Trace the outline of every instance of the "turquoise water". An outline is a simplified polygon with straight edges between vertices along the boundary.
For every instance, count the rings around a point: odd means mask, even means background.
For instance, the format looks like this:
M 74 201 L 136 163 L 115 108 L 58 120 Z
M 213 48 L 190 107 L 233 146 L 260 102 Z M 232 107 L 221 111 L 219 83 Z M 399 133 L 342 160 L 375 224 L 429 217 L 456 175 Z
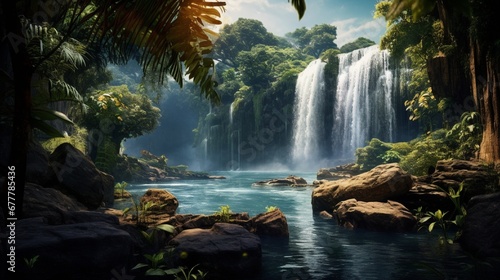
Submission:
M 287 172 L 231 171 L 212 173 L 225 176 L 225 180 L 186 180 L 157 184 L 144 184 L 132 185 L 127 188 L 134 196 L 140 196 L 149 188 L 159 188 L 166 189 L 177 197 L 179 201 L 178 214 L 213 214 L 222 205 L 230 205 L 232 212 L 247 212 L 252 216 L 266 211 L 265 206 L 277 206 L 286 215 L 291 236 L 288 240 L 284 239 L 266 237 L 262 238 L 263 257 L 261 274 L 251 279 L 301 279 L 445 279 L 474 279 L 474 268 L 471 261 L 457 245 L 449 246 L 439 246 L 437 236 L 426 232 L 412 233 L 386 233 L 347 229 L 337 226 L 334 220 L 324 219 L 313 213 L 310 202 L 312 187 L 299 188 L 281 187 L 263 187 L 251 186 L 255 181 L 284 177 L 291 175 L 301 176 L 310 183 L 315 179 L 315 173 Z

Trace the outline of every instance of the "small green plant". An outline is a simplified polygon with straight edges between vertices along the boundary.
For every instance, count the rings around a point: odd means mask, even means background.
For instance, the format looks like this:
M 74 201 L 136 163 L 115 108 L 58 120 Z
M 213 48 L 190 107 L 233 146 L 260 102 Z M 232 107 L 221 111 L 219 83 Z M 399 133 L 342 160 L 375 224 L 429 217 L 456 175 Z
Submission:
M 124 193 L 125 189 L 128 185 L 128 183 L 124 181 L 120 182 L 122 183 L 116 183 L 114 188 L 115 192 L 115 193 L 119 193 L 119 197 L 122 198 L 124 197 Z
M 158 225 L 153 228 L 152 228 L 151 232 L 148 233 L 147 231 L 141 231 L 141 233 L 149 244 L 153 245 L 156 234 L 156 232 L 160 230 L 163 231 L 167 232 L 171 234 L 174 233 L 175 229 L 175 227 L 171 225 L 167 224 L 160 224 L 162 225 Z
M 436 225 L 440 227 L 442 231 L 442 236 L 440 236 L 440 240 L 441 244 L 446 244 L 444 243 L 453 244 L 453 240 L 449 238 L 448 237 L 447 232 L 450 221 L 445 219 L 445 215 L 446 216 L 448 212 L 444 212 L 444 213 L 439 209 L 434 212 L 430 211 L 429 211 L 425 213 L 424 217 L 419 220 L 419 222 L 422 226 L 419 229 L 423 228 L 425 223 L 430 220 L 432 220 L 432 221 L 428 226 L 428 232 L 432 232 Z
M 36 255 L 29 259 L 25 258 L 24 259 L 25 262 L 28 268 L 29 269 L 33 269 L 39 257 L 39 255 Z
M 160 276 L 167 275 L 166 265 L 164 263 L 164 252 L 160 252 L 155 254 L 149 255 L 151 254 L 145 254 L 144 257 L 150 262 L 148 263 L 140 263 L 133 267 L 132 270 L 134 270 L 144 268 L 148 268 L 145 273 L 146 276 Z
M 267 212 L 271 212 L 276 210 L 279 209 L 277 206 L 267 206 L 265 207 L 266 211 Z
M 230 221 L 232 212 L 229 205 L 223 205 L 219 207 L 220 210 L 215 212 L 214 215 L 217 216 L 218 221 L 223 222 L 228 222 Z
M 194 265 L 186 274 L 186 268 L 182 267 L 179 268 L 179 273 L 178 271 L 175 275 L 175 280 L 194 280 L 205 279 L 208 273 L 206 272 L 204 272 L 198 269 L 195 274 L 193 271 L 198 265 Z
M 129 211 L 133 211 L 132 217 L 136 222 L 136 224 L 146 224 L 148 221 L 148 215 L 150 212 L 150 208 L 157 205 L 157 204 L 151 201 L 149 201 L 145 203 L 141 203 L 136 201 L 132 198 L 131 200 L 133 205 L 132 206 L 132 207 L 125 208 L 123 211 L 123 215 L 127 215 Z

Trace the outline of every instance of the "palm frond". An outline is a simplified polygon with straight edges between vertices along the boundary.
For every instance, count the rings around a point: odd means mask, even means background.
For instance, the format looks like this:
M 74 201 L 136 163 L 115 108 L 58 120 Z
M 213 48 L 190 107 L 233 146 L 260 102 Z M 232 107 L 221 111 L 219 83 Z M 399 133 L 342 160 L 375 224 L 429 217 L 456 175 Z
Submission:
M 300 19 L 302 18 L 306 10 L 306 4 L 305 0 L 290 0 L 287 2 L 291 2 L 291 3 L 294 7 L 298 13 Z
M 140 62 L 145 73 L 150 69 L 154 73 L 160 73 L 159 81 L 163 83 L 164 75 L 169 74 L 178 84 L 183 85 L 183 64 L 185 67 L 186 73 L 199 86 L 207 98 L 216 103 L 220 101 L 219 97 L 214 88 L 213 76 L 214 70 L 214 64 L 212 60 L 205 57 L 213 48 L 211 37 L 215 33 L 205 26 L 221 24 L 219 9 L 223 9 L 225 2 L 202 0 L 179 0 L 165 1 L 161 0 L 141 1 L 120 1 L 105 0 L 94 3 L 95 7 L 91 19 L 95 21 L 91 31 L 93 40 L 99 45 L 110 45 L 111 57 L 120 60 L 124 61 L 131 57 L 136 47 L 141 50 Z M 79 0 L 80 4 L 90 3 L 88 0 Z

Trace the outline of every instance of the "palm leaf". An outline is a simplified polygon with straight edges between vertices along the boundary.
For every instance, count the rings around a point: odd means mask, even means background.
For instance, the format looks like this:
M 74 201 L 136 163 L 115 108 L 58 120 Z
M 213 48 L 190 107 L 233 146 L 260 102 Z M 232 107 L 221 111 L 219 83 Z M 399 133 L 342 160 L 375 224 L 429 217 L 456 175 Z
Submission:
M 306 10 L 306 4 L 305 0 L 290 0 L 287 2 L 291 2 L 292 6 L 294 6 L 294 7 L 298 13 L 300 19 L 302 18 Z
M 132 56 L 136 47 L 141 51 L 140 62 L 145 73 L 150 72 L 159 73 L 159 79 L 161 83 L 166 74 L 171 75 L 178 84 L 183 85 L 183 64 L 189 77 L 200 86 L 202 91 L 209 100 L 218 103 L 220 99 L 214 88 L 213 76 L 214 72 L 214 63 L 204 60 L 206 54 L 210 52 L 213 46 L 210 36 L 213 37 L 214 31 L 208 31 L 205 25 L 221 24 L 220 13 L 217 9 L 223 9 L 225 2 L 202 0 L 179 0 L 165 1 L 161 0 L 141 1 L 121 1 L 104 0 L 92 3 L 96 6 L 92 12 L 85 15 L 81 20 L 94 20 L 91 30 L 91 41 L 100 45 L 108 45 L 113 62 L 123 62 Z M 91 0 L 81 0 L 76 4 L 83 5 L 89 5 Z

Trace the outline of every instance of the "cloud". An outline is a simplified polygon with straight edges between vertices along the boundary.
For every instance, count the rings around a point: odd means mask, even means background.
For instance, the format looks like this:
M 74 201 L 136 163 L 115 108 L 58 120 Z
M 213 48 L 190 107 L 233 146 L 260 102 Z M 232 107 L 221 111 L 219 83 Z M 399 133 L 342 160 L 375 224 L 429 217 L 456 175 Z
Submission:
M 336 42 L 339 47 L 345 44 L 353 41 L 360 37 L 364 37 L 370 39 L 374 41 L 378 44 L 380 38 L 386 30 L 386 25 L 384 19 L 375 19 L 367 21 L 363 21 L 357 18 L 351 18 L 343 20 L 330 23 L 337 27 L 337 38 Z

